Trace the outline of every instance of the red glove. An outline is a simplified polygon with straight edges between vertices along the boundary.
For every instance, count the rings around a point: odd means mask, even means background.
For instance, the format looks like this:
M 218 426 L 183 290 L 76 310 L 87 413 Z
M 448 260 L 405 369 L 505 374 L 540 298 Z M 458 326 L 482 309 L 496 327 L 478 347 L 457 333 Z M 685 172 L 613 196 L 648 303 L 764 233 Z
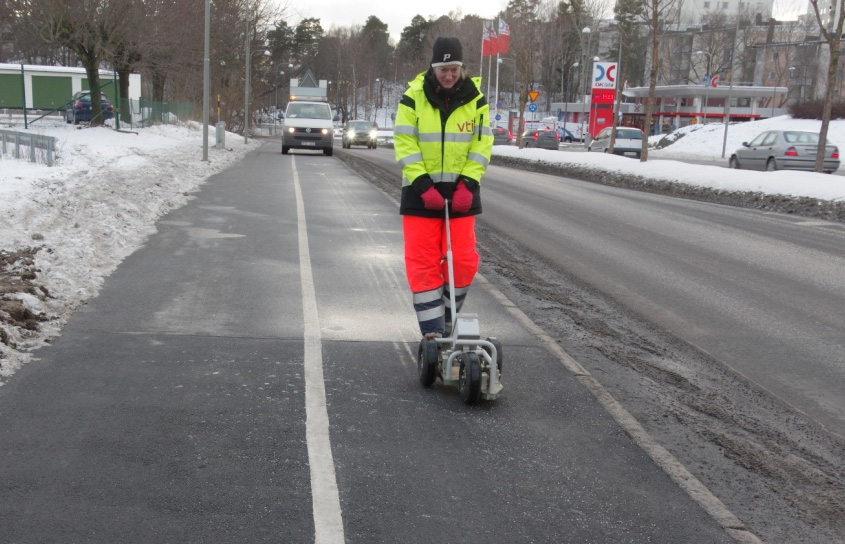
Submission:
M 466 185 L 463 180 L 459 180 L 453 195 L 452 202 L 452 211 L 459 213 L 464 213 L 468 212 L 473 202 L 473 195 Z
M 425 209 L 432 210 L 441 210 L 445 208 L 445 201 L 443 197 L 433 185 L 421 195 L 424 202 Z

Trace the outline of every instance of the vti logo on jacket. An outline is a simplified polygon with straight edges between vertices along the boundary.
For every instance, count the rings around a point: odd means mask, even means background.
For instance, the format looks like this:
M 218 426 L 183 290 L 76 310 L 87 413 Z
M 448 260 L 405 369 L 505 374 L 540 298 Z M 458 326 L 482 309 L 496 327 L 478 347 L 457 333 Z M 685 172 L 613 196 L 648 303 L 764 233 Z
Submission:
M 471 132 L 469 133 L 475 132 L 475 121 L 473 120 L 471 121 L 467 121 L 462 123 L 458 123 L 458 130 L 463 133 L 464 132 Z

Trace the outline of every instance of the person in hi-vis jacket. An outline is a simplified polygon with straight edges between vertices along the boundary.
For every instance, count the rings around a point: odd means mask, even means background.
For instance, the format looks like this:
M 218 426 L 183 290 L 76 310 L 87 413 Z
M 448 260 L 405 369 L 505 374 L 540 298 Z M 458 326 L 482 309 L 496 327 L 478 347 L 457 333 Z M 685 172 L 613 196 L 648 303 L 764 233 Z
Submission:
M 475 216 L 481 213 L 480 182 L 489 164 L 493 142 L 488 102 L 480 91 L 481 79 L 467 77 L 462 62 L 462 47 L 459 39 L 439 37 L 435 40 L 430 68 L 411 81 L 398 106 L 394 131 L 395 154 L 403 174 L 400 210 L 403 220 L 406 271 L 421 332 L 425 336 L 449 334 L 451 327 L 450 288 L 455 290 L 456 307 L 454 313 L 459 312 L 478 269 L 480 260 L 476 247 Z M 454 278 L 449 278 L 446 258 L 445 205 L 449 201 Z

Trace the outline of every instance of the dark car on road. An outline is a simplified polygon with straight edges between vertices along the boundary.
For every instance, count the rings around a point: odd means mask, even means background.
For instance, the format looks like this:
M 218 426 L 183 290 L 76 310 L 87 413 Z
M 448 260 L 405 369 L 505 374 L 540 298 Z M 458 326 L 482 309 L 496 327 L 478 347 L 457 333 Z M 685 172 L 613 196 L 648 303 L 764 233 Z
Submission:
M 81 91 L 74 94 L 71 100 L 66 107 L 66 122 L 76 124 L 80 122 L 92 120 L 91 96 L 90 91 Z M 101 94 L 102 117 L 107 120 L 114 118 L 114 110 L 112 105 L 104 93 Z
M 377 125 L 372 122 L 364 120 L 354 120 L 347 122 L 344 128 L 342 136 L 342 145 L 344 149 L 349 149 L 353 145 L 364 145 L 371 149 L 377 149 Z
M 525 148 L 540 148 L 552 150 L 558 150 L 559 148 L 560 141 L 558 133 L 554 130 L 548 129 L 538 129 L 536 130 L 528 130 L 523 133 L 522 138 Z
M 493 145 L 511 145 L 512 137 L 511 131 L 506 128 L 502 127 L 492 127 L 492 130 L 494 138 Z
M 729 167 L 736 169 L 747 169 L 771 171 L 784 169 L 789 170 L 796 170 L 813 171 L 819 144 L 819 134 L 814 132 L 789 130 L 775 130 L 763 132 L 750 142 L 743 142 L 741 147 L 732 154 L 729 160 Z M 822 171 L 830 174 L 840 167 L 839 151 L 837 146 L 827 142 L 825 148 L 825 154 Z

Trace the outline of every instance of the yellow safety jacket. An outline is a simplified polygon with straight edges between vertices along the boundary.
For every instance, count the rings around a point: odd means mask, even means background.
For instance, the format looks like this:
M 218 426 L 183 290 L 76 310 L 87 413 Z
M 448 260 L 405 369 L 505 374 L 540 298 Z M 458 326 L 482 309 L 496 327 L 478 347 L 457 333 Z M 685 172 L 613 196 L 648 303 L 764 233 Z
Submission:
M 493 134 L 490 125 L 489 104 L 480 91 L 481 78 L 463 78 L 450 92 L 440 88 L 430 68 L 412 80 L 399 104 L 394 129 L 394 143 L 396 159 L 402 168 L 403 177 L 400 213 L 428 217 L 442 217 L 443 211 L 426 210 L 420 195 L 433 186 L 446 198 L 450 198 L 459 179 L 463 180 L 474 196 L 472 207 L 466 214 L 454 214 L 456 216 L 481 214 L 480 181 L 488 166 L 492 152 Z

